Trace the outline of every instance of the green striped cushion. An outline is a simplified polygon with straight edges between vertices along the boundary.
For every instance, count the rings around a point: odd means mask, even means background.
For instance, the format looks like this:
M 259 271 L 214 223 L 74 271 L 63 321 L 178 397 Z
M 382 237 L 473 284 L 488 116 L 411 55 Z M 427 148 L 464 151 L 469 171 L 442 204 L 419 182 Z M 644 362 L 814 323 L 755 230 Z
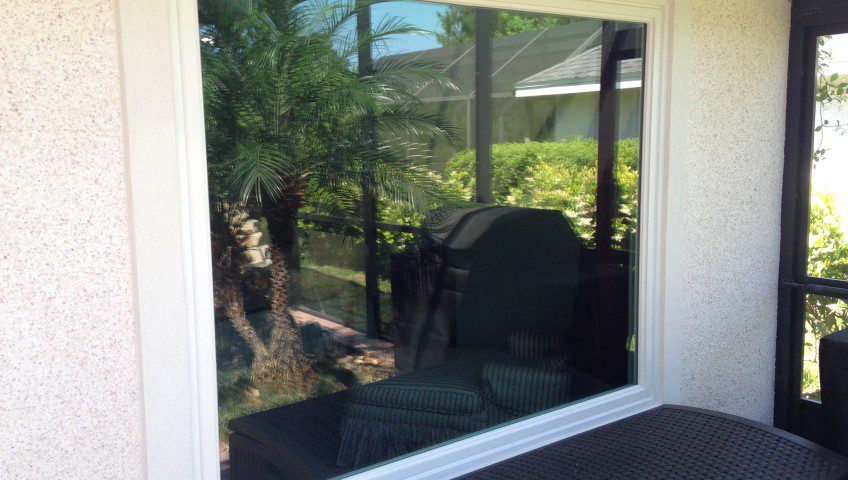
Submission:
M 483 384 L 480 375 L 480 370 L 456 363 L 450 363 L 398 376 L 382 381 L 357 387 L 351 390 L 352 397 L 356 402 L 366 405 L 401 408 L 405 409 L 452 414 L 470 414 L 481 412 L 485 406 L 483 395 Z
M 550 356 L 558 351 L 564 350 L 564 342 L 562 335 L 554 334 L 547 334 L 522 331 L 524 332 L 513 332 L 508 335 L 509 351 L 512 357 L 523 360 L 538 360 Z
M 568 401 L 570 386 L 570 374 L 564 371 L 518 365 L 498 363 L 490 363 L 484 367 L 483 376 L 487 384 L 487 391 L 493 403 L 499 407 L 520 414 L 529 414 L 552 408 Z

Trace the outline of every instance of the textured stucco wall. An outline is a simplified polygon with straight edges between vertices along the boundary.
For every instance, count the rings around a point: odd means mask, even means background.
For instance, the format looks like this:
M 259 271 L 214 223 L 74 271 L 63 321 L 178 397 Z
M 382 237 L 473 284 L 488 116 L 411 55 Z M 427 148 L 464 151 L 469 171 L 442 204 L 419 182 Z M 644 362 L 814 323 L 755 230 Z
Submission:
M 716 409 L 767 422 L 772 422 L 777 282 L 788 38 L 790 4 L 788 0 L 685 0 L 677 3 L 673 60 L 673 104 L 671 128 L 669 234 L 666 377 L 666 400 Z
M 0 202 L 0 445 L 0 479 L 135 479 L 143 477 L 143 462 L 139 368 L 134 319 L 132 271 L 117 34 L 114 6 L 110 0 L 6 0 L 0 1 Z
M 141 478 L 144 473 L 139 359 L 133 307 L 134 292 L 118 50 L 114 4 L 109 0 L 2 0 L 0 20 L 0 273 L 0 473 L 0 478 Z M 780 193 L 789 2 L 785 0 L 679 0 L 675 3 L 669 160 L 668 255 L 666 261 L 665 400 L 703 406 L 768 421 L 771 415 Z M 128 2 L 125 17 L 138 19 L 136 32 L 128 21 L 123 28 L 139 36 L 155 27 L 159 41 L 124 46 L 124 75 L 136 77 L 156 62 L 169 62 L 165 0 Z M 175 350 L 186 346 L 181 303 L 152 301 L 180 288 L 176 277 L 140 285 L 142 336 L 161 339 L 170 331 Z M 136 205 L 134 227 L 140 249 L 138 278 L 155 276 L 153 245 L 144 243 L 145 226 L 179 224 L 174 195 L 164 197 L 161 211 Z M 173 418 L 188 423 L 185 389 L 172 398 L 160 395 L 154 382 L 183 381 L 184 356 L 146 360 L 164 371 L 147 370 L 147 406 L 177 405 Z M 133 163 L 132 176 L 157 175 L 166 191 L 173 193 L 174 172 L 166 168 L 173 154 L 171 146 Z M 128 108 L 127 128 L 137 133 L 173 114 L 158 96 L 151 104 L 135 103 Z M 189 468 L 185 449 L 166 450 L 153 436 L 147 451 L 157 464 L 173 463 L 176 470 Z M 186 431 L 175 422 L 146 425 L 148 432 Z M 157 141 L 140 134 L 129 137 L 130 151 Z M 168 83 L 168 70 L 161 68 L 151 92 Z M 188 478 L 191 472 L 176 475 L 157 468 L 150 477 Z M 133 198 L 155 198 L 155 192 L 137 187 Z M 178 263 L 164 254 L 155 258 L 172 266 Z

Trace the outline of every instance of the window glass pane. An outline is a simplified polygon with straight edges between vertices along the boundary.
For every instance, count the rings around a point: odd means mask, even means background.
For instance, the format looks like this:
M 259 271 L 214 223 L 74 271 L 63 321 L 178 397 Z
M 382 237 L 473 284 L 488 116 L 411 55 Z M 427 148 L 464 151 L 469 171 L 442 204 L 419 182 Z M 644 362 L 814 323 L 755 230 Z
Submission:
M 844 280 L 848 280 L 848 187 L 848 137 L 844 134 L 848 121 L 848 34 L 819 37 L 816 95 L 816 111 L 811 182 L 809 250 L 808 255 L 808 274 L 812 276 Z
M 848 328 L 848 303 L 844 300 L 826 296 L 807 294 L 806 298 L 805 323 L 804 354 L 802 392 L 803 397 L 811 400 L 820 401 L 821 397 L 819 374 L 818 354 L 819 340 L 829 334 L 843 329 Z
M 277 1 L 200 0 L 200 31 L 206 120 L 222 464 L 231 479 L 331 477 L 619 388 L 636 382 L 637 252 L 643 25 L 416 2 Z

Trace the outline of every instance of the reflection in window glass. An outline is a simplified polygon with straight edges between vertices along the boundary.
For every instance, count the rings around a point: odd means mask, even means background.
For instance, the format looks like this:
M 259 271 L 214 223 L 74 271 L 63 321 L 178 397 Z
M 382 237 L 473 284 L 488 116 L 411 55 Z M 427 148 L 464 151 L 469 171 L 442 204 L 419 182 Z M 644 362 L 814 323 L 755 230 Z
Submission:
M 328 478 L 618 388 L 635 382 L 635 329 L 643 25 L 406 1 L 374 3 L 200 0 L 200 14 L 215 301 L 222 469 L 229 478 Z
M 412 91 L 419 103 L 417 109 L 421 112 L 438 116 L 449 122 L 458 137 L 456 142 L 442 142 L 435 138 L 404 138 L 405 142 L 416 145 L 410 152 L 420 156 L 410 158 L 441 174 L 444 170 L 446 162 L 460 150 L 474 149 L 475 102 L 475 66 L 476 52 L 473 34 L 465 42 L 458 39 L 447 40 L 442 25 L 454 16 L 473 23 L 474 9 L 453 6 L 448 9 L 442 5 L 422 2 L 380 2 L 373 5 L 371 14 L 373 23 L 393 19 L 408 21 L 417 31 L 393 36 L 373 51 L 375 67 L 404 61 L 431 68 L 443 76 L 447 83 L 434 80 L 413 82 Z

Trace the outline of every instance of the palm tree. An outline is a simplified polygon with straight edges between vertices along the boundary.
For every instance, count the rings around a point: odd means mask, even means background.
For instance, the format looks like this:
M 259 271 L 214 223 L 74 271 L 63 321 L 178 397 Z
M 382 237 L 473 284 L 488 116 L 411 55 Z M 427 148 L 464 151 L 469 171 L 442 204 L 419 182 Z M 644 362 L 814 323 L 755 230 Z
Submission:
M 298 259 L 296 232 L 297 213 L 307 205 L 342 222 L 373 227 L 376 198 L 422 210 L 435 203 L 451 203 L 453 199 L 430 173 L 402 154 L 410 144 L 437 141 L 460 143 L 453 127 L 440 116 L 424 113 L 413 93 L 428 82 L 452 87 L 438 64 L 388 58 L 355 68 L 355 57 L 395 35 L 417 32 L 396 18 L 386 17 L 371 28 L 355 28 L 356 20 L 369 12 L 369 2 L 327 4 L 292 0 L 231 3 L 207 1 L 201 8 L 202 22 L 201 36 L 210 177 L 226 186 L 224 195 L 234 194 L 227 204 L 258 209 L 267 220 L 271 263 L 270 294 L 274 328 L 265 354 L 258 356 L 265 365 L 254 369 L 255 379 L 273 373 L 283 365 L 303 365 L 292 321 L 288 313 L 290 287 L 297 284 Z M 234 275 L 238 272 L 220 267 L 221 275 Z M 238 317 L 236 305 L 228 314 Z

